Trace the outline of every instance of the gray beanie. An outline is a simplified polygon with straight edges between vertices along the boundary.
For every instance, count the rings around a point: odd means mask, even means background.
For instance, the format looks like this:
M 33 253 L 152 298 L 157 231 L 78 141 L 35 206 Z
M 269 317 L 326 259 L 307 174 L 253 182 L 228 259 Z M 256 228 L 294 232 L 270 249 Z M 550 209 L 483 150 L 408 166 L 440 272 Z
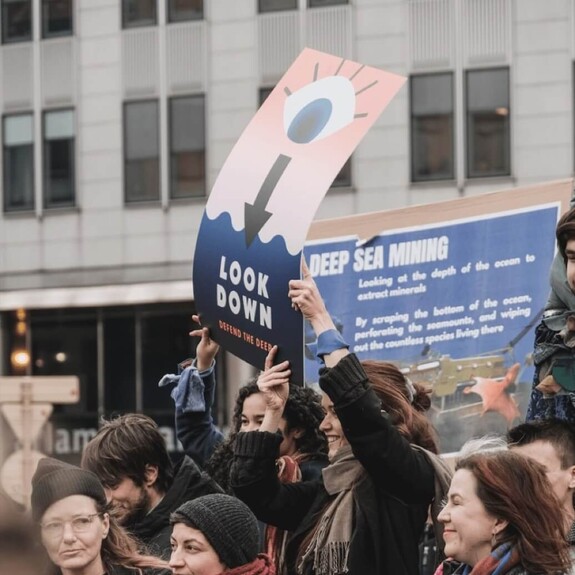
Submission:
M 246 504 L 234 497 L 223 494 L 209 494 L 189 501 L 181 505 L 171 516 L 171 524 L 183 523 L 200 531 L 207 539 L 223 564 L 230 569 L 248 564 L 255 560 L 259 551 L 259 532 L 256 518 Z
M 39 521 L 48 507 L 57 501 L 72 495 L 84 495 L 92 498 L 101 505 L 105 506 L 107 501 L 104 489 L 98 478 L 94 473 L 52 458 L 42 458 L 32 478 L 32 488 L 31 503 L 33 519 Z

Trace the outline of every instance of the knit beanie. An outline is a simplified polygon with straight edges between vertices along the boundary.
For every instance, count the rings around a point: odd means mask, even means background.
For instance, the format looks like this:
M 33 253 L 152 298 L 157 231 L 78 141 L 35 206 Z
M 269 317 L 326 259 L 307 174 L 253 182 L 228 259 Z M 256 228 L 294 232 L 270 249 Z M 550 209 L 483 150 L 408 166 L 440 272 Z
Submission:
M 84 495 L 92 498 L 101 505 L 106 505 L 107 501 L 104 489 L 98 478 L 94 473 L 55 459 L 46 457 L 40 460 L 32 479 L 32 488 L 31 503 L 33 520 L 39 521 L 48 507 L 59 500 L 72 495 Z
M 230 569 L 248 564 L 255 560 L 259 551 L 259 534 L 257 520 L 246 504 L 234 497 L 223 494 L 210 494 L 188 501 L 183 504 L 172 514 L 171 523 L 183 523 L 200 531 L 207 539 L 223 564 Z

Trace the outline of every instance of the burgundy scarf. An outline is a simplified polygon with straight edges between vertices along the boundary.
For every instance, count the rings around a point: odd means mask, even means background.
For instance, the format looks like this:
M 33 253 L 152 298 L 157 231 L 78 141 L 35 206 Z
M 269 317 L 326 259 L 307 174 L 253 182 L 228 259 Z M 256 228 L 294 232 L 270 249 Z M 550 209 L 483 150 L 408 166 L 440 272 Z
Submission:
M 267 525 L 265 531 L 265 549 L 267 554 L 272 558 L 277 570 L 279 575 L 285 566 L 285 550 L 289 533 L 276 527 L 271 525 Z M 300 456 L 282 456 L 275 461 L 278 469 L 278 477 L 281 483 L 295 483 L 301 481 L 301 471 L 299 465 L 299 461 L 303 458 Z
M 275 567 L 268 555 L 264 554 L 259 554 L 255 560 L 250 563 L 231 569 L 224 571 L 221 575 L 275 575 L 276 572 Z

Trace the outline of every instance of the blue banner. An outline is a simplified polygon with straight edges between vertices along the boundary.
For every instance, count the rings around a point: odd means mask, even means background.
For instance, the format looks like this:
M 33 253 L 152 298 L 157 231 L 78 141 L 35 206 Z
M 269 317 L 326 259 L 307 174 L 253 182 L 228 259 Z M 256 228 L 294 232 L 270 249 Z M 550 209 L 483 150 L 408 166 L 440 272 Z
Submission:
M 476 377 L 501 378 L 518 362 L 520 367 L 515 384 L 531 382 L 530 354 L 533 344 L 533 331 L 549 293 L 548 273 L 554 254 L 554 231 L 560 208 L 554 204 L 420 228 L 385 232 L 360 245 L 354 237 L 306 244 L 305 255 L 312 274 L 337 325 L 351 349 L 362 359 L 377 359 L 393 361 L 413 380 L 427 384 L 433 390 L 434 400 L 441 411 L 457 410 L 481 399 L 478 395 L 461 392 L 476 383 Z M 315 337 L 308 326 L 306 330 L 307 355 L 305 373 L 307 383 L 316 381 L 319 364 L 311 358 Z

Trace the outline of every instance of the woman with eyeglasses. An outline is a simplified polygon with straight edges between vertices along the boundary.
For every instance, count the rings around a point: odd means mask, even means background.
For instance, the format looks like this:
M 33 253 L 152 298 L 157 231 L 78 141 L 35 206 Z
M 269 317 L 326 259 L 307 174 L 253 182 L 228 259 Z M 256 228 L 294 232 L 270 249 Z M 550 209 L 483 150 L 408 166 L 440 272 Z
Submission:
M 39 524 L 42 544 L 57 571 L 63 575 L 113 575 L 153 573 L 157 569 L 168 569 L 167 563 L 157 558 L 141 554 L 136 541 L 123 530 L 109 513 L 105 492 L 98 478 L 93 473 L 51 458 L 43 458 L 39 463 L 32 480 L 32 494 L 31 499 L 33 519 Z

